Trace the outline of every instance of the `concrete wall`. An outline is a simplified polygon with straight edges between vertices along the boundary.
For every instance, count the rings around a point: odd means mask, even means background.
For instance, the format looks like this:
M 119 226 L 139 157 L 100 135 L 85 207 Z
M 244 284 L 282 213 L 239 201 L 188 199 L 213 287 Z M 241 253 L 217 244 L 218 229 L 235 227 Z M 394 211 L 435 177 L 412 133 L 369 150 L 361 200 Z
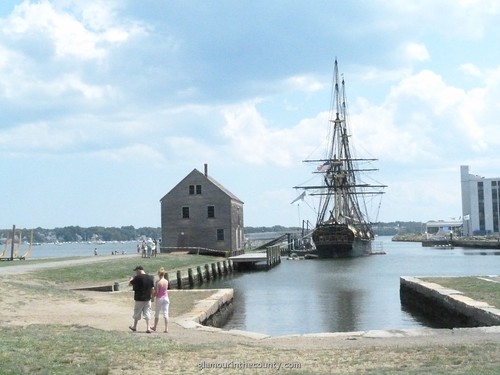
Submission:
M 495 308 L 484 302 L 477 301 L 465 296 L 459 291 L 447 288 L 435 283 L 426 282 L 414 277 L 400 277 L 400 296 L 402 305 L 410 309 L 418 312 L 435 322 L 443 328 L 466 327 L 491 326 L 500 325 L 500 310 Z

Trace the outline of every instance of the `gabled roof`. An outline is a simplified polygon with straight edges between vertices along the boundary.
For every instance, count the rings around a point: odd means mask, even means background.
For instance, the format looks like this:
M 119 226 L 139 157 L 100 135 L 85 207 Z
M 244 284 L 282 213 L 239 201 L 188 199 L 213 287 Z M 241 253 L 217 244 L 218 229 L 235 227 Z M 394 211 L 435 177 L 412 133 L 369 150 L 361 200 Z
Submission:
M 205 177 L 210 181 L 227 195 L 233 200 L 243 203 L 240 199 L 228 190 L 221 184 L 210 176 L 209 175 Z
M 221 184 L 210 176 L 208 174 L 207 176 L 195 168 L 192 172 L 191 172 L 166 194 L 159 200 L 161 201 L 172 191 L 176 189 L 176 187 L 186 180 L 191 178 L 194 174 L 196 174 L 200 175 L 205 178 L 224 193 L 225 194 L 233 200 L 238 202 L 243 203 L 240 199 L 228 190 Z

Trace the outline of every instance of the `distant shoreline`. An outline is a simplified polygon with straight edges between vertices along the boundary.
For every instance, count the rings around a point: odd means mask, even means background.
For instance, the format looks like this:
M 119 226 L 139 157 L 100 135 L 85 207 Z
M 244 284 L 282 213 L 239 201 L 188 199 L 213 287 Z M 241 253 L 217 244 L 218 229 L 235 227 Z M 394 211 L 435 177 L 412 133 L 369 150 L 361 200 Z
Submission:
M 500 237 L 486 236 L 461 237 L 455 238 L 427 238 L 423 235 L 418 235 L 412 234 L 410 235 L 397 235 L 392 238 L 392 241 L 397 242 L 422 242 L 422 246 L 427 247 L 442 247 L 446 246 L 451 247 L 459 247 L 485 249 L 500 249 Z

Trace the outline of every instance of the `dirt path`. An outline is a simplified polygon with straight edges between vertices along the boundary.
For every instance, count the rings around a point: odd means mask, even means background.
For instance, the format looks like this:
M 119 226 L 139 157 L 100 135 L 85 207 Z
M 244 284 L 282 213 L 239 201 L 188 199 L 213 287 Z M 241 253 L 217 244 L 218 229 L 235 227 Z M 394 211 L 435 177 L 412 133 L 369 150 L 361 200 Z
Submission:
M 114 255 L 87 257 L 83 257 L 78 259 L 56 260 L 52 261 L 48 260 L 46 261 L 33 263 L 29 261 L 14 261 L 15 263 L 11 265 L 2 267 L 0 269 L 0 276 L 7 275 L 23 274 L 37 270 L 51 268 L 63 267 L 77 265 L 90 264 L 103 261 L 116 259 L 119 257 L 130 257 L 135 255 L 133 254 L 127 254 L 123 255 Z

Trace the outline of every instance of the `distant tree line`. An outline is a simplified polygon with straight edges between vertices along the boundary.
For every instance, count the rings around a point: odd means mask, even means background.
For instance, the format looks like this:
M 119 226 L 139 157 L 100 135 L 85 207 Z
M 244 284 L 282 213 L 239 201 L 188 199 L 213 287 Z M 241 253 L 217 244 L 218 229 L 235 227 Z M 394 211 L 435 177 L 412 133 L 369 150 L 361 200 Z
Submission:
M 33 243 L 60 242 L 116 241 L 126 241 L 137 240 L 144 237 L 148 238 L 157 239 L 161 237 L 161 228 L 144 227 L 135 229 L 134 226 L 110 227 L 95 226 L 86 228 L 78 226 L 70 226 L 66 227 L 50 229 L 38 228 L 31 229 L 21 228 L 16 228 L 16 236 L 22 231 L 23 241 L 29 241 L 33 229 Z M 13 228 L 0 230 L 0 238 L 8 238 Z
M 420 222 L 410 222 L 396 221 L 394 222 L 383 223 L 381 222 L 372 224 L 372 227 L 375 234 L 382 236 L 389 236 L 399 234 L 419 234 L 426 230 L 422 228 L 424 228 L 424 223 Z M 250 233 L 269 232 L 284 232 L 302 230 L 298 227 L 286 227 L 277 225 L 270 227 L 245 227 L 245 233 L 252 234 Z
M 393 236 L 399 234 L 420 234 L 425 232 L 425 223 L 419 222 L 412 222 L 394 221 L 396 222 L 381 223 L 377 223 L 372 226 L 374 233 L 381 236 Z
M 108 227 L 96 226 L 87 228 L 78 226 L 71 226 L 51 229 L 37 228 L 33 228 L 33 242 L 37 243 L 56 242 L 77 242 L 100 241 L 129 241 L 138 240 L 145 237 L 155 239 L 161 238 L 161 228 L 145 227 L 137 228 L 131 226 L 113 227 Z M 375 234 L 383 236 L 392 236 L 398 234 L 418 234 L 422 233 L 424 224 L 420 222 L 408 222 L 396 221 L 394 222 L 373 224 L 373 229 Z M 298 227 L 288 227 L 276 225 L 269 227 L 264 226 L 258 227 L 245 227 L 245 233 L 274 232 L 290 232 L 302 229 Z M 22 231 L 23 241 L 29 241 L 32 229 L 20 228 L 16 228 L 16 234 Z M 10 236 L 11 228 L 9 229 L 0 229 L 0 238 L 7 238 Z
M 252 233 L 273 232 L 281 232 L 296 231 L 300 229 L 301 228 L 293 227 L 286 227 L 278 225 L 274 225 L 276 226 L 268 227 L 264 226 L 260 227 L 245 227 L 245 233 L 252 234 Z

